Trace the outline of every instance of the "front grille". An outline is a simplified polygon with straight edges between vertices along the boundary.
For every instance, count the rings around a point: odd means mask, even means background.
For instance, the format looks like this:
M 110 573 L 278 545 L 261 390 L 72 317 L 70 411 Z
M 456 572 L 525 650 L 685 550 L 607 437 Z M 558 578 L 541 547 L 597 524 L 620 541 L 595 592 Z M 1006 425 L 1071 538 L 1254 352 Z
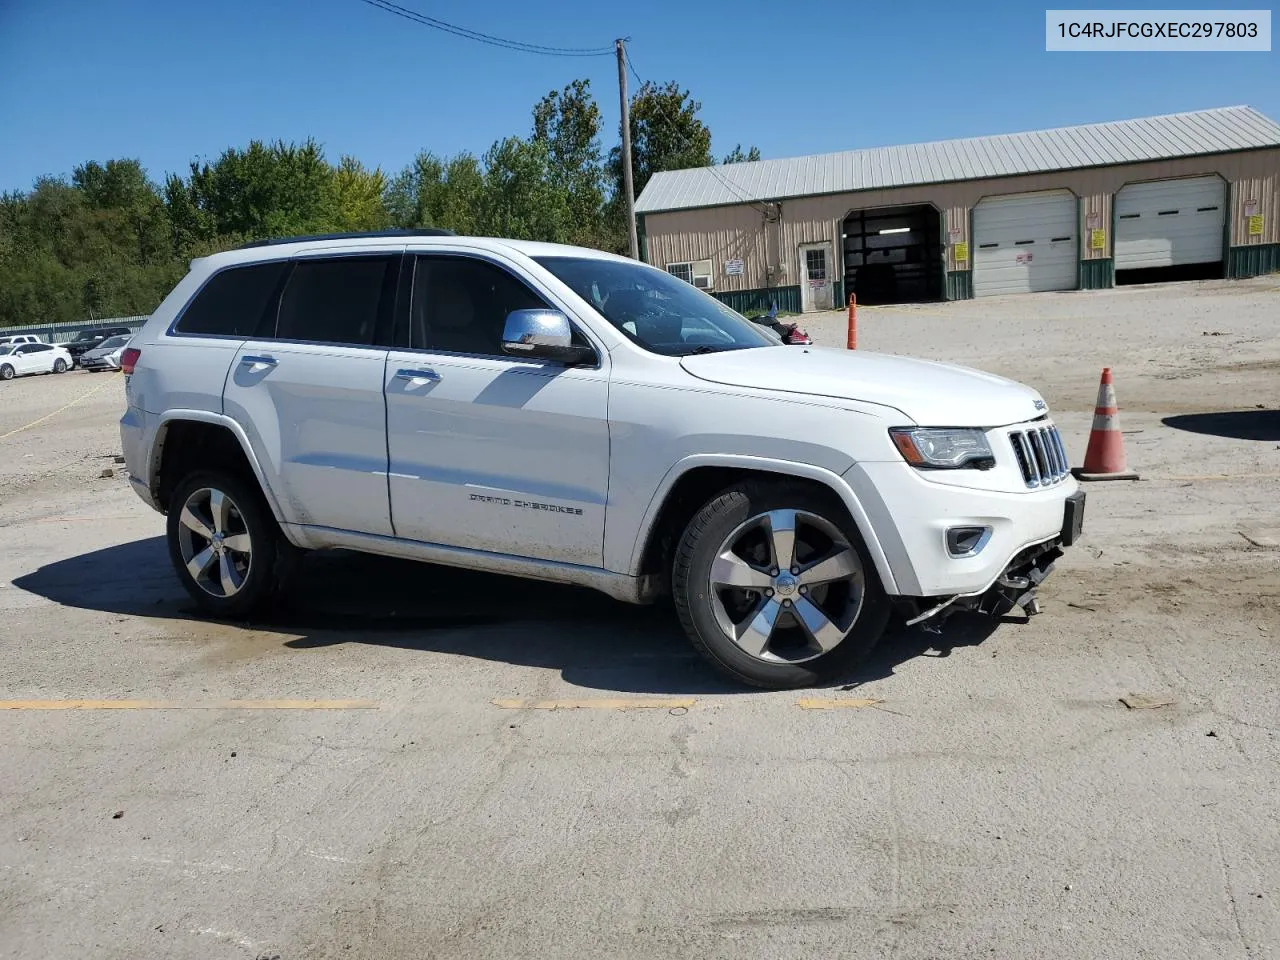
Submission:
M 1017 430 L 1009 432 L 1009 439 L 1025 483 L 1030 488 L 1050 486 L 1064 480 L 1070 471 L 1067 455 L 1058 430 L 1053 424 L 1046 424 L 1023 430 Z

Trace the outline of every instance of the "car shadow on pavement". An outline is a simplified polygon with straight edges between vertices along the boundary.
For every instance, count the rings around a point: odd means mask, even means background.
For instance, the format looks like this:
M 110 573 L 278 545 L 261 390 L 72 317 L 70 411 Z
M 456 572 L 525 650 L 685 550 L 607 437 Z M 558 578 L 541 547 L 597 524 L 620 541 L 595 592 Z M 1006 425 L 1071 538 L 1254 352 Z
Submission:
M 156 537 L 110 547 L 52 563 L 14 580 L 14 586 L 69 607 L 144 618 L 197 621 L 225 628 L 231 636 L 248 629 L 291 635 L 283 646 L 300 653 L 353 643 L 432 652 L 559 671 L 566 683 L 613 692 L 692 695 L 746 692 L 750 689 L 719 679 L 688 644 L 669 602 L 639 608 L 586 589 L 342 551 L 309 555 L 285 597 L 274 610 L 249 622 L 215 623 L 200 615 L 172 572 L 164 538 Z M 960 615 L 949 620 L 940 635 L 917 628 L 891 630 L 874 653 L 853 674 L 830 685 L 851 688 L 893 675 L 899 663 L 921 656 L 947 656 L 952 649 L 981 643 L 998 622 Z
M 852 675 L 833 684 L 843 690 L 853 690 L 872 682 L 893 676 L 898 666 L 916 658 L 947 658 L 956 649 L 981 645 L 1001 624 L 1021 624 L 1027 622 L 1025 618 L 1009 616 L 999 618 L 967 613 L 960 613 L 947 618 L 937 632 L 920 625 L 914 627 L 892 626 L 872 653 L 854 671 Z
M 1235 439 L 1262 441 L 1280 441 L 1280 410 L 1255 409 L 1251 410 L 1179 415 L 1163 418 L 1161 422 L 1166 426 L 1195 433 Z

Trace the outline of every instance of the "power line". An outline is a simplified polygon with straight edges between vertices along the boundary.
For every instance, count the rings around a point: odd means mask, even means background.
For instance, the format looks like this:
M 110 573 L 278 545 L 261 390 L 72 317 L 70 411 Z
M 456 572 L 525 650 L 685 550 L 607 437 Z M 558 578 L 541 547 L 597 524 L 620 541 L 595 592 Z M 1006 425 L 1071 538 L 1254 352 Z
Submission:
M 449 23 L 402 6 L 389 0 L 360 0 L 368 5 L 419 24 L 459 37 L 476 41 L 500 48 L 547 56 L 576 57 L 614 56 L 614 47 L 588 48 L 555 47 L 499 37 Z

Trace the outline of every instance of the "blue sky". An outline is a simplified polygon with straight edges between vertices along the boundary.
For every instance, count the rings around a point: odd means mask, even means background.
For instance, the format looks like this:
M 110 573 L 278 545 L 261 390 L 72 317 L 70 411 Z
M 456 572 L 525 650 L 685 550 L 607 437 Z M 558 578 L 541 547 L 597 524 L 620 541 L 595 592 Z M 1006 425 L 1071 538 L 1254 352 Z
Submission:
M 531 105 L 543 94 L 577 77 L 588 77 L 605 113 L 608 149 L 617 128 L 616 66 L 612 58 L 549 58 L 495 49 L 406 22 L 355 0 L 0 0 L 0 190 L 27 188 L 40 173 L 67 174 L 83 160 L 138 156 L 155 179 L 254 138 L 319 139 L 332 159 L 346 152 L 390 172 L 400 169 L 418 150 L 483 152 L 496 138 L 529 130 Z M 744 0 L 731 4 L 657 1 L 625 6 L 590 0 L 485 0 L 400 0 L 401 4 L 461 25 L 542 45 L 596 47 L 630 35 L 634 67 L 645 79 L 675 79 L 701 100 L 717 156 L 739 142 L 758 145 L 766 158 L 1057 126 L 1246 103 L 1280 120 L 1280 53 L 1045 53 L 1043 3 L 833 2 L 800 4 Z

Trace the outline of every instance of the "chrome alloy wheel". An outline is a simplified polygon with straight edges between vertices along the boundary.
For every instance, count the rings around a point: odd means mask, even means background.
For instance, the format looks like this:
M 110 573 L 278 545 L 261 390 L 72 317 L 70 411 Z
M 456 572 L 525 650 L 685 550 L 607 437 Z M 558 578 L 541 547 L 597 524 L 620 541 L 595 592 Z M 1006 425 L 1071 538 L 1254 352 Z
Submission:
M 211 488 L 201 488 L 193 491 L 182 506 L 178 528 L 179 547 L 183 563 L 192 579 L 202 590 L 214 597 L 227 598 L 234 596 L 242 589 L 251 569 L 253 545 L 245 520 L 237 504 L 224 492 Z
M 724 539 L 710 568 L 709 585 L 715 619 L 728 638 L 750 656 L 771 663 L 800 663 L 827 654 L 845 638 L 858 618 L 867 591 L 861 557 L 836 526 L 814 513 L 780 508 L 756 515 L 740 525 Z

